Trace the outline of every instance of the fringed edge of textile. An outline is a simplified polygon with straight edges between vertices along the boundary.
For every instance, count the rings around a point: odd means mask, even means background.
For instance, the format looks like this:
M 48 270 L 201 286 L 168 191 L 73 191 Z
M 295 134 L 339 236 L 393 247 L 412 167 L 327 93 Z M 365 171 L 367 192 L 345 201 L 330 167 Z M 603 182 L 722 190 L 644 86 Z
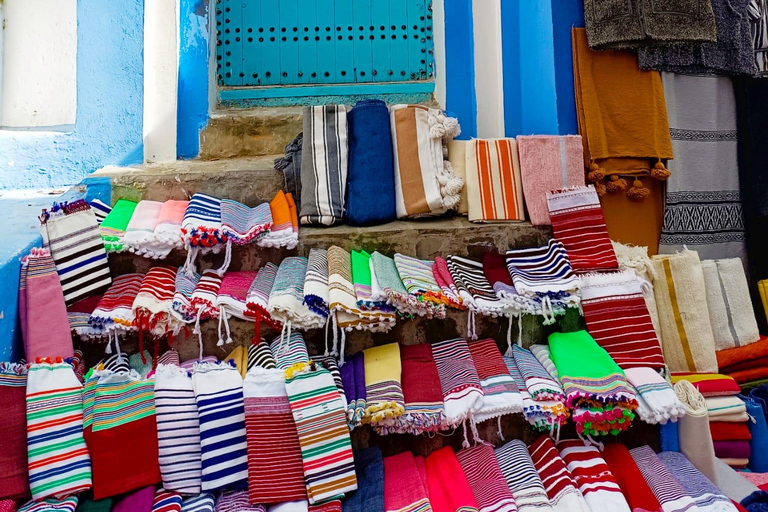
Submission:
M 263 234 L 269 233 L 272 225 L 271 221 L 254 226 L 246 233 L 244 234 L 237 233 L 226 228 L 221 228 L 222 235 L 226 240 L 231 242 L 236 245 L 246 245 Z
M 330 315 L 330 308 L 327 302 L 317 295 L 310 294 L 308 295 L 304 295 L 303 304 L 309 308 L 312 312 L 322 316 L 326 318 Z
M 405 410 L 404 406 L 394 401 L 376 401 L 378 402 L 368 403 L 366 406 L 363 418 L 363 423 L 376 424 L 388 419 L 399 418 L 404 414 Z
M 45 225 L 49 220 L 67 216 L 78 213 L 91 210 L 90 206 L 84 199 L 81 199 L 71 202 L 66 201 L 61 203 L 55 202 L 52 205 L 50 209 L 43 209 L 39 218 L 41 225 Z

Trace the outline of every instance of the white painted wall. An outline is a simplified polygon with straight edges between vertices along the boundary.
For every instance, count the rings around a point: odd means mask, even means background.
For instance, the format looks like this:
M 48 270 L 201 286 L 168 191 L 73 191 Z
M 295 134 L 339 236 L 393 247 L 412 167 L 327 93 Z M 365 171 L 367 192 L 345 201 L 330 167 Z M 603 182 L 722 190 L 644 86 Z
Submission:
M 478 137 L 483 138 L 504 137 L 503 74 L 501 36 L 501 0 L 474 0 L 472 5 L 473 17 L 475 68 L 475 81 L 477 109 L 477 123 Z
M 0 87 L 0 127 L 59 127 L 74 125 L 76 113 L 77 0 L 4 0 L 2 8 L 5 21 L 4 40 L 0 48 L 0 61 L 2 68 Z
M 145 4 L 144 33 L 144 113 L 143 117 L 144 157 L 145 162 L 171 162 L 176 160 L 177 126 L 178 56 L 179 43 L 178 38 L 178 0 L 147 0 Z
M 445 41 L 445 21 L 444 4 L 443 0 L 433 0 L 432 4 L 433 26 L 434 57 L 435 77 L 435 99 L 443 109 L 446 105 L 446 80 L 445 76 L 446 70 Z

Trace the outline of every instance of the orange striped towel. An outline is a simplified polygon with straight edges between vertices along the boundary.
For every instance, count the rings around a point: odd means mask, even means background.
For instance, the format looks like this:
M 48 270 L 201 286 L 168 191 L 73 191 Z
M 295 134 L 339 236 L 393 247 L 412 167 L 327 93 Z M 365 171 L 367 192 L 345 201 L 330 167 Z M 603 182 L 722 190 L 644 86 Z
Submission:
M 515 139 L 478 139 L 470 141 L 466 149 L 466 181 L 468 205 L 468 217 L 470 221 L 477 222 L 502 220 L 517 221 L 524 220 L 523 199 L 520 169 L 517 149 Z

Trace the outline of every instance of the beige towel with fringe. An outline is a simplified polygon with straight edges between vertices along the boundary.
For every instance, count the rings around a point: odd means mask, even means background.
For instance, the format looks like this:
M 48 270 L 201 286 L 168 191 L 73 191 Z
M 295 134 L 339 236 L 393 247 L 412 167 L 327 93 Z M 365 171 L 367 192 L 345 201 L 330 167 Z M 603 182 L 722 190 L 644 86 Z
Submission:
M 674 385 L 675 393 L 684 406 L 686 414 L 678 422 L 678 432 L 680 451 L 690 460 L 692 464 L 716 485 L 718 481 L 715 462 L 716 458 L 709 424 L 707 405 L 704 396 L 688 381 L 682 380 Z
M 654 293 L 657 304 L 663 352 L 669 369 L 674 372 L 718 373 L 718 368 L 715 353 L 714 338 L 706 305 L 706 288 L 701 264 L 697 252 L 685 250 L 671 255 L 657 255 L 652 258 L 653 267 L 657 277 L 654 284 Z
M 635 246 L 613 241 L 612 242 L 618 262 L 620 270 L 633 270 L 638 277 L 647 281 L 651 284 L 651 287 L 643 287 L 643 294 L 652 323 L 658 339 L 661 340 L 661 333 L 659 325 L 659 318 L 657 306 L 654 294 L 653 285 L 656 277 L 652 262 L 648 254 L 648 248 L 644 246 Z
M 744 346 L 759 340 L 760 335 L 751 302 L 748 285 L 742 262 L 739 258 L 717 260 L 706 260 L 701 263 L 704 274 L 706 288 L 707 302 L 711 325 L 713 332 L 716 351 Z
M 466 183 L 466 151 L 469 141 L 463 140 L 452 140 L 447 143 L 448 157 L 454 172 L 458 176 Z M 456 212 L 463 215 L 468 215 L 467 189 L 465 185 L 461 191 L 459 205 Z

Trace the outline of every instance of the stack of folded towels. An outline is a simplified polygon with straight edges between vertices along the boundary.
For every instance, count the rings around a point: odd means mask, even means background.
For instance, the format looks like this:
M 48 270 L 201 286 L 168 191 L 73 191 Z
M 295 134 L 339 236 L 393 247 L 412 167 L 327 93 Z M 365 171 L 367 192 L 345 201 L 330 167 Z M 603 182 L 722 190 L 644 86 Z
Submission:
M 705 374 L 677 373 L 672 376 L 673 383 L 684 379 L 692 383 L 705 398 L 707 405 L 710 429 L 714 446 L 715 455 L 734 468 L 746 468 L 751 456 L 750 444 L 751 436 L 748 425 L 749 419 L 744 401 L 739 397 L 740 387 L 731 376 L 719 374 Z

